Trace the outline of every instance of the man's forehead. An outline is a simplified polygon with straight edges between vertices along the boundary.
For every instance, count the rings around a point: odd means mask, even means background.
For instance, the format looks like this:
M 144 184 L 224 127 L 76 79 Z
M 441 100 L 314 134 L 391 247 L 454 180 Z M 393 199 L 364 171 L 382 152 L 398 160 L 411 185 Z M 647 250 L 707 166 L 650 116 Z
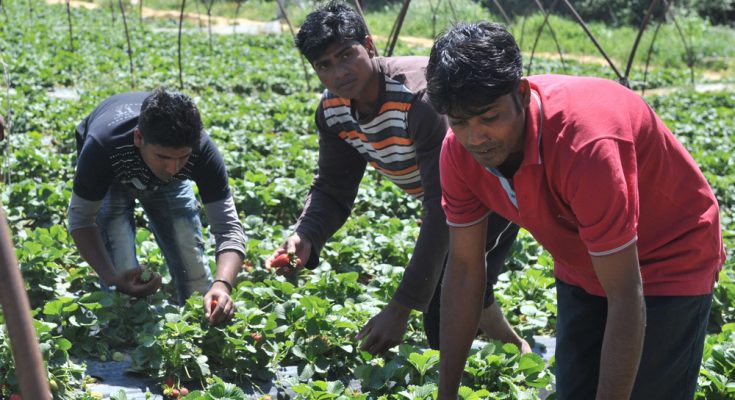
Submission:
M 190 147 L 168 147 L 160 145 L 151 145 L 153 152 L 161 156 L 172 158 L 179 158 L 184 157 L 190 155 L 194 150 Z
M 360 42 L 351 39 L 338 42 L 333 42 L 332 44 L 328 45 L 324 52 L 319 55 L 313 62 L 315 64 L 321 61 L 325 61 L 331 57 L 337 55 L 342 52 L 355 46 L 363 46 Z
M 500 101 L 500 97 L 491 103 L 487 104 L 470 104 L 469 102 L 455 105 L 447 115 L 450 119 L 457 120 L 466 120 L 481 115 L 498 108 Z

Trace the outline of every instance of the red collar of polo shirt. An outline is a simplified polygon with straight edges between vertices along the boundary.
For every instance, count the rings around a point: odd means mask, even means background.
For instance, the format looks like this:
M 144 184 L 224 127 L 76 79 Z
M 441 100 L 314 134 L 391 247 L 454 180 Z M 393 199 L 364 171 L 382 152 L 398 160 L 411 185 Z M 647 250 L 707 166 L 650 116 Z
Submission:
M 524 155 L 521 167 L 528 165 L 539 165 L 543 163 L 541 152 L 541 142 L 543 131 L 543 105 L 539 94 L 535 89 L 531 89 L 531 98 L 526 115 L 526 119 L 524 151 Z

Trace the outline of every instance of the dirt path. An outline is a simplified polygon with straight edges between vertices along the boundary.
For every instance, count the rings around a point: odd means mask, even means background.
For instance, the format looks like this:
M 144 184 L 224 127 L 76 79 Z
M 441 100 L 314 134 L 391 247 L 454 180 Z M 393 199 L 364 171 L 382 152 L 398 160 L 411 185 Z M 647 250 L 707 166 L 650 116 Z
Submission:
M 218 27 L 240 25 L 262 26 L 271 25 L 272 27 L 273 22 L 267 22 L 251 20 L 243 18 L 232 18 L 213 16 L 211 18 L 213 27 Z M 150 18 L 178 19 L 180 15 L 179 11 L 171 10 L 163 10 L 144 7 L 142 8 L 143 17 Z M 101 7 L 97 4 L 83 1 L 71 0 L 70 5 L 75 8 L 96 9 Z M 206 23 L 208 15 L 204 14 L 185 12 L 184 17 L 190 21 L 202 21 Z M 46 0 L 46 4 L 65 4 L 66 0 Z M 286 31 L 289 28 L 284 24 L 282 24 Z M 138 17 L 137 8 L 134 16 Z
M 212 16 L 211 19 L 214 33 L 226 34 L 234 32 L 233 26 L 242 27 L 237 31 L 256 34 L 286 32 L 290 29 L 286 24 L 278 21 L 258 21 L 241 18 L 232 18 L 216 16 Z M 581 63 L 608 66 L 607 62 L 602 56 L 570 54 L 563 54 L 564 60 L 573 60 Z M 147 18 L 160 18 L 179 19 L 179 12 L 174 10 L 163 10 L 143 7 L 143 16 Z M 408 45 L 429 48 L 433 45 L 433 39 L 407 36 L 400 36 L 399 40 Z M 733 84 L 697 84 L 694 90 L 701 91 L 733 90 Z M 71 0 L 70 5 L 77 8 L 95 9 L 101 7 L 97 4 L 85 1 Z M 724 75 L 718 71 L 703 71 L 702 75 L 709 81 L 723 80 Z M 183 15 L 188 21 L 206 22 L 207 16 L 203 14 L 188 12 Z M 660 88 L 645 91 L 647 95 L 666 94 L 679 88 Z M 555 59 L 560 57 L 558 53 L 548 52 L 537 52 L 534 57 Z M 65 4 L 65 0 L 46 0 L 46 4 Z M 377 40 L 386 40 L 384 36 L 374 35 Z

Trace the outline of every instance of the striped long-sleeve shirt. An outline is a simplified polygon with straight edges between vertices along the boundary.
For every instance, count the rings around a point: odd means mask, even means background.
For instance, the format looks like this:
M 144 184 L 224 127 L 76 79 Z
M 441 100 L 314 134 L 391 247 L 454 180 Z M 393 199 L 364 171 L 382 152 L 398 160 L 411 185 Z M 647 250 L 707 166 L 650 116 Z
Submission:
M 361 118 L 349 99 L 339 97 L 327 90 L 322 98 L 315 117 L 320 136 L 318 173 L 315 178 L 303 212 L 296 226 L 296 232 L 307 237 L 312 243 L 312 252 L 306 267 L 314 267 L 318 262 L 318 255 L 325 243 L 344 223 L 349 216 L 367 163 L 408 194 L 422 201 L 424 212 L 423 221 L 413 254 L 394 299 L 404 305 L 415 309 L 426 310 L 440 278 L 448 243 L 448 230 L 440 203 L 441 197 L 438 162 L 442 142 L 447 130 L 446 119 L 435 111 L 425 95 L 426 84 L 424 74 L 428 59 L 424 57 L 375 58 L 381 72 L 379 99 L 370 118 Z

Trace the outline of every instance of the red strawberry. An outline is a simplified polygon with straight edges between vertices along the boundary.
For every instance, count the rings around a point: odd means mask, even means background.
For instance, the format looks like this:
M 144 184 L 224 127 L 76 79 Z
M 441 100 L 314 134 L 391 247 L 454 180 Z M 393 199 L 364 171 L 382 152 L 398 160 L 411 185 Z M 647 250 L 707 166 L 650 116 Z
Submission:
M 180 395 L 183 396 L 185 396 L 189 394 L 189 390 L 185 387 L 181 387 L 180 391 Z
M 212 299 L 210 305 L 210 311 L 214 311 L 218 304 L 218 300 L 216 299 Z
M 179 397 L 180 393 L 179 389 L 174 388 L 172 391 L 172 393 L 171 397 L 173 397 L 175 399 Z
M 257 342 L 263 341 L 262 340 L 262 335 L 256 332 L 252 332 L 250 335 L 252 339 L 253 339 Z
M 174 386 L 174 377 L 172 376 L 168 376 L 165 381 L 166 386 L 167 386 L 170 388 Z
M 291 266 L 291 259 L 288 254 L 282 254 L 278 256 L 271 262 L 271 267 L 274 268 L 279 269 L 287 266 Z

